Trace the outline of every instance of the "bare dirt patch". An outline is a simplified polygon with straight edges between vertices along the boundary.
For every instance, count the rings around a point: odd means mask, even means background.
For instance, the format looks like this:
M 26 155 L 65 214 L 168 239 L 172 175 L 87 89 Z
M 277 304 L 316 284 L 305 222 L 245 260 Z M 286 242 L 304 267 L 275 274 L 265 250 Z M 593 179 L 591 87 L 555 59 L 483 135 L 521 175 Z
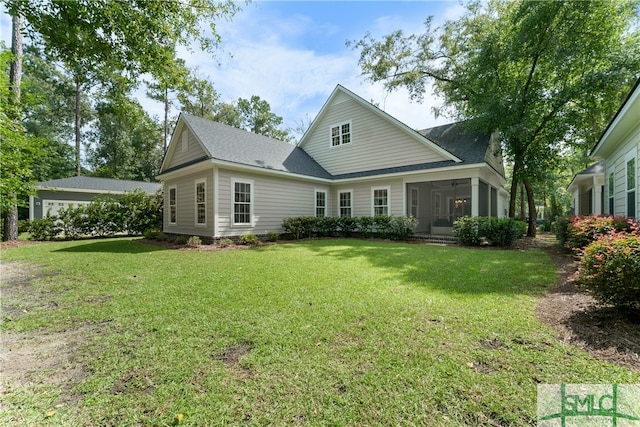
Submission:
M 0 370 L 2 374 L 0 385 L 0 396 L 8 396 L 20 390 L 27 390 L 34 392 L 42 387 L 50 387 L 60 392 L 57 404 L 75 405 L 79 397 L 73 393 L 74 386 L 88 376 L 88 369 L 80 360 L 78 348 L 86 342 L 87 337 L 102 328 L 102 324 L 93 324 L 65 331 L 52 333 L 45 330 L 22 332 L 2 332 L 0 342 Z M 57 308 L 51 294 L 36 288 L 33 284 L 36 280 L 57 274 L 43 271 L 38 265 L 20 261 L 18 262 L 4 262 L 0 264 L 0 277 L 2 284 L 0 290 L 2 297 L 1 318 L 3 322 L 8 322 L 32 310 Z M 0 405 L 0 410 L 10 410 L 6 399 L 2 398 Z

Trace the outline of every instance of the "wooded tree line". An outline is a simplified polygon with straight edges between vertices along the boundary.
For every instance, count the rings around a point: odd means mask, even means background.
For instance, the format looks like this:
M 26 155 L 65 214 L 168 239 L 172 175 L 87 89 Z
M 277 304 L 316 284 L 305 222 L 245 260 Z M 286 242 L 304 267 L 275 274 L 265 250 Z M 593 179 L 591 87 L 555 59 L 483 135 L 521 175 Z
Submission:
M 1 208 L 4 221 L 3 240 L 17 239 L 17 205 L 24 202 L 31 191 L 33 182 L 82 174 L 123 179 L 153 180 L 159 169 L 177 113 L 183 111 L 284 140 L 292 139 L 282 126 L 283 119 L 272 112 L 269 104 L 257 96 L 232 102 L 221 102 L 212 80 L 185 66 L 185 61 L 177 56 L 178 47 L 199 48 L 214 55 L 221 40 L 216 30 L 216 20 L 232 18 L 239 9 L 238 3 L 231 0 L 113 0 L 101 2 L 90 0 L 2 0 L 13 20 L 11 51 L 1 44 L 2 87 L 2 105 L 0 135 L 2 142 Z M 144 82 L 148 97 L 164 103 L 164 118 L 151 117 L 132 95 Z M 23 47 L 22 34 L 27 36 Z

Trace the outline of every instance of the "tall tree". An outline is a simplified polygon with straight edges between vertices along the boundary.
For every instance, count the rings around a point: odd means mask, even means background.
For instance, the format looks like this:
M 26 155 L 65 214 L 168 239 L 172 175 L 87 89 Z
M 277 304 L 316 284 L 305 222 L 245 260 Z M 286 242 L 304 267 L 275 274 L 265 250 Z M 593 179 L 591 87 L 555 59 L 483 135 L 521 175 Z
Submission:
M 182 111 L 201 117 L 209 119 L 213 119 L 215 105 L 219 98 L 218 94 L 214 87 L 213 83 L 209 78 L 200 76 L 197 68 L 191 70 L 191 74 L 186 80 L 184 85 L 178 93 L 178 98 L 181 104 Z
M 47 57 L 35 47 L 26 45 L 23 61 L 22 100 L 24 115 L 23 125 L 28 135 L 39 138 L 42 143 L 42 155 L 36 158 L 33 166 L 34 178 L 39 181 L 68 177 L 75 173 L 74 152 L 72 147 L 74 135 L 75 86 L 71 77 L 57 67 L 54 61 Z M 91 106 L 88 98 L 84 96 L 80 103 L 83 117 L 89 117 L 91 113 Z
M 61 0 L 4 0 L 12 17 L 20 9 L 26 19 L 28 32 L 32 39 L 61 61 L 74 77 L 77 98 L 75 131 L 76 137 L 77 172 L 80 173 L 80 99 L 82 91 L 94 84 L 100 83 L 110 89 L 130 87 L 136 84 L 138 76 L 147 73 L 157 77 L 167 73 L 166 65 L 175 57 L 176 45 L 188 46 L 191 40 L 197 39 L 203 49 L 213 49 L 219 41 L 215 26 L 215 19 L 232 17 L 239 8 L 232 0 L 217 2 L 210 0 L 160 1 L 135 0 L 130 2 L 110 1 L 96 3 L 92 0 L 65 1 Z M 199 24 L 204 20 L 210 23 L 210 34 Z
M 216 105 L 213 120 L 235 127 L 283 141 L 290 142 L 293 138 L 288 130 L 282 128 L 283 117 L 277 115 L 271 111 L 271 106 L 266 100 L 262 100 L 259 96 L 254 95 L 249 99 L 239 98 L 235 104 L 221 103 Z
M 473 119 L 476 126 L 487 131 L 500 130 L 505 153 L 514 164 L 509 215 L 515 216 L 515 201 L 518 185 L 524 183 L 529 202 L 529 235 L 535 235 L 535 202 L 532 182 L 548 168 L 558 152 L 568 144 L 588 145 L 594 142 L 597 129 L 601 130 L 615 109 L 615 104 L 633 81 L 640 66 L 640 32 L 635 24 L 639 1 L 619 2 L 521 1 L 493 0 L 486 3 L 474 2 L 467 5 L 467 11 L 460 19 L 446 22 L 441 29 L 432 28 L 432 20 L 428 18 L 424 34 L 406 36 L 399 30 L 379 41 L 368 35 L 354 45 L 361 53 L 359 64 L 364 74 L 374 81 L 383 81 L 389 90 L 406 86 L 413 99 L 422 99 L 427 83 L 434 83 L 436 91 L 445 97 L 445 111 L 458 118 Z
M 91 144 L 87 146 L 87 161 L 93 169 L 94 176 L 136 180 L 153 181 L 159 170 L 163 152 L 161 145 L 161 132 L 159 124 L 153 121 L 138 102 L 116 93 L 97 104 L 95 126 L 89 133 L 89 140 Z

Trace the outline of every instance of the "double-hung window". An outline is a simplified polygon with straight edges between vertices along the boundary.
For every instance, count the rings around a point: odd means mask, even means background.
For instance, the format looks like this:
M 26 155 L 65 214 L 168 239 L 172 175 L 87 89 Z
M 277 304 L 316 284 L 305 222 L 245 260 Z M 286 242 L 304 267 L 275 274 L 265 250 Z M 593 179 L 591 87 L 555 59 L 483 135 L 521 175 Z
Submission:
M 372 216 L 385 216 L 389 215 L 389 194 L 390 192 L 388 187 L 381 188 L 372 188 Z
M 248 181 L 232 180 L 233 196 L 233 225 L 252 225 L 253 200 L 253 181 Z
M 206 225 L 206 181 L 203 179 L 195 182 L 195 197 L 196 219 L 196 225 Z
M 352 217 L 352 190 L 346 191 L 339 191 L 339 217 Z
M 634 218 L 636 217 L 636 181 L 637 177 L 636 164 L 635 149 L 625 156 L 626 172 L 626 193 L 627 213 L 627 217 Z
M 331 146 L 334 147 L 351 143 L 352 139 L 352 127 L 351 122 L 346 122 L 331 126 L 330 129 Z
M 316 190 L 315 195 L 315 217 L 325 217 L 326 215 L 327 199 L 327 195 L 326 191 Z
M 177 224 L 177 189 L 174 185 L 173 187 L 169 187 L 169 199 L 168 203 L 169 207 L 169 224 Z

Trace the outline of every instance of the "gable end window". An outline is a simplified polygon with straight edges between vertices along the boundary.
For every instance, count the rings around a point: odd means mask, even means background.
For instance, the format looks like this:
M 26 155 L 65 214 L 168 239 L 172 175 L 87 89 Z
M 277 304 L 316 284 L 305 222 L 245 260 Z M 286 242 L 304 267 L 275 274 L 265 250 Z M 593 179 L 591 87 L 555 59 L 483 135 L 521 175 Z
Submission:
M 339 192 L 339 217 L 352 217 L 352 193 L 349 189 L 349 191 L 343 191 Z
M 177 224 L 177 188 L 174 186 L 169 188 L 169 224 Z
M 196 219 L 196 225 L 206 225 L 206 180 L 199 180 L 195 182 L 195 197 Z
M 389 194 L 390 192 L 388 187 L 381 188 L 372 188 L 372 216 L 389 216 Z
M 333 147 L 347 144 L 351 143 L 352 137 L 351 133 L 352 131 L 352 127 L 351 122 L 346 122 L 340 124 L 334 125 L 330 127 L 330 131 L 331 145 Z
M 233 225 L 252 225 L 253 200 L 253 181 L 240 181 L 232 180 L 233 200 Z
M 321 191 L 317 190 L 315 193 L 315 217 L 326 217 L 327 195 L 326 191 Z

